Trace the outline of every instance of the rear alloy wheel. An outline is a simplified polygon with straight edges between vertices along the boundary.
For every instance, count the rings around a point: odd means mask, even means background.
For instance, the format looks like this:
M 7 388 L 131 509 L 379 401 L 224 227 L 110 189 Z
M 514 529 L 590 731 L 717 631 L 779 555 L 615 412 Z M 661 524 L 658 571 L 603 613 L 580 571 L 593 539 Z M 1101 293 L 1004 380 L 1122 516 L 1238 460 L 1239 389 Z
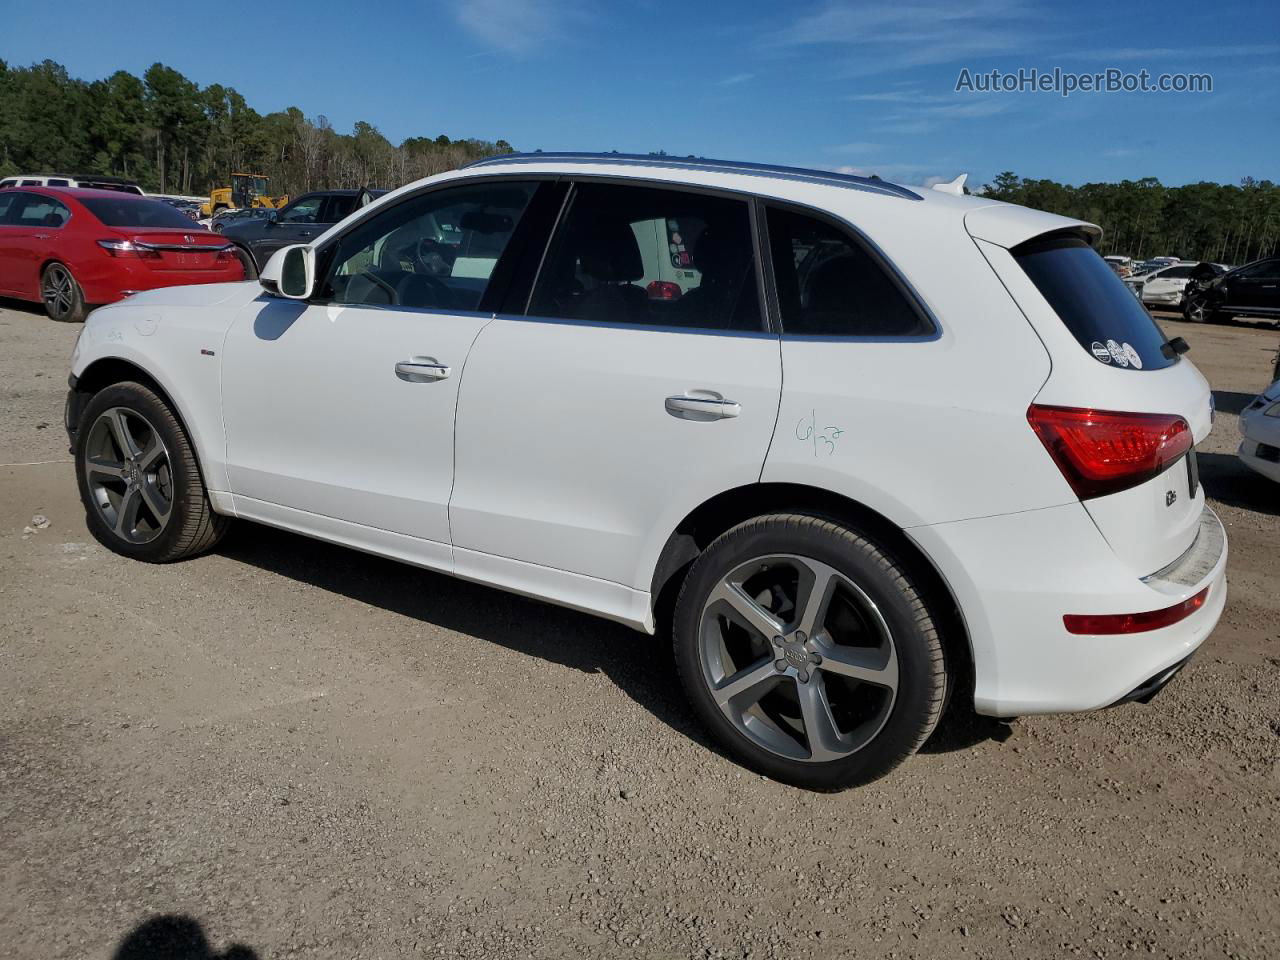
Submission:
M 187 436 L 167 405 L 149 388 L 139 383 L 121 383 L 103 389 L 89 401 L 78 431 L 75 451 L 79 486 L 89 531 L 105 546 L 122 555 L 149 562 L 171 562 L 212 548 L 225 532 L 229 519 L 213 513 Z
M 41 278 L 41 297 L 47 313 L 51 319 L 61 322 L 82 322 L 87 312 L 82 290 L 68 268 L 60 263 L 51 263 L 45 269 Z
M 836 789 L 881 777 L 917 749 L 934 729 L 945 698 L 946 676 L 941 644 L 929 611 L 904 570 L 874 543 L 848 528 L 813 516 L 779 515 L 754 519 L 733 529 L 709 546 L 688 574 L 675 614 L 676 655 L 685 689 L 705 724 L 736 757 L 773 778 L 813 789 Z

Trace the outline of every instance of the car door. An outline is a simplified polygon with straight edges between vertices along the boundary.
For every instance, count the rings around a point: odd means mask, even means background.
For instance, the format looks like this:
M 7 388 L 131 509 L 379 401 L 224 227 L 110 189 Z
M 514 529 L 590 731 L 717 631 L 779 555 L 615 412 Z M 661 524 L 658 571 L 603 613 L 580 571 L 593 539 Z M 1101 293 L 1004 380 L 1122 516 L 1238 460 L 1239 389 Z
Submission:
M 0 291 L 11 295 L 16 294 L 18 245 L 18 238 L 23 230 L 11 221 L 22 205 L 25 194 L 20 191 L 12 189 L 2 189 L 0 193 Z
M 30 300 L 40 300 L 40 277 L 42 266 L 51 259 L 60 258 L 62 229 L 70 219 L 70 209 L 57 198 L 44 194 L 24 193 L 12 205 L 8 211 L 3 242 L 5 249 L 0 255 L 8 264 L 0 269 L 5 272 L 7 288 L 16 296 Z M 76 264 L 69 264 L 74 274 Z
M 323 233 L 326 227 L 321 225 L 320 216 L 326 197 L 322 194 L 312 194 L 301 197 L 279 211 L 273 219 L 264 219 L 259 226 L 260 237 L 254 242 L 254 252 L 260 266 L 265 265 L 272 255 L 285 246 L 298 243 L 306 243 Z
M 648 616 L 642 608 L 656 557 L 681 518 L 716 493 L 758 481 L 776 419 L 781 383 L 780 345 L 763 320 L 750 204 L 738 196 L 585 180 L 575 185 L 526 306 L 513 302 L 476 339 L 459 399 L 456 476 L 450 512 L 457 572 L 525 589 L 635 622 Z
M 223 350 L 223 402 L 229 478 L 238 513 L 309 529 L 324 525 L 332 535 L 359 543 L 392 536 L 410 559 L 448 567 L 448 498 L 453 480 L 453 428 L 458 387 L 472 342 L 494 313 L 486 301 L 493 272 L 537 184 L 523 181 L 447 187 L 415 195 L 357 221 L 318 252 L 316 296 L 309 303 L 262 296 L 231 325 Z M 430 255 L 428 237 L 438 215 L 460 222 L 475 243 L 488 249 L 488 272 L 469 270 L 460 277 L 449 262 Z
M 1241 312 L 1251 311 L 1263 305 L 1266 299 L 1265 293 L 1269 284 L 1273 292 L 1277 281 L 1274 275 L 1277 271 L 1270 269 L 1271 263 L 1280 263 L 1280 261 L 1260 261 L 1245 266 L 1232 273 L 1223 281 L 1224 293 L 1224 303 L 1228 309 L 1235 309 Z

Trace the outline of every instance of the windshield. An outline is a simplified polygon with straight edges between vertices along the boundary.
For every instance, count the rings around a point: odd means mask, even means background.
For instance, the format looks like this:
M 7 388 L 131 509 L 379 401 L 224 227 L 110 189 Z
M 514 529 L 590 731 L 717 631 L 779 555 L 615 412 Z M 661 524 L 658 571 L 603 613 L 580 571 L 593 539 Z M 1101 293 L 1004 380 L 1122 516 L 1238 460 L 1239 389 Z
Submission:
M 123 195 L 117 197 L 78 197 L 81 203 L 104 225 L 116 227 L 136 227 L 197 229 L 188 216 L 177 209 L 163 202 Z
M 1012 251 L 1018 262 L 1078 342 L 1100 362 L 1124 369 L 1157 369 L 1167 367 L 1176 362 L 1178 354 L 1165 350 L 1166 338 L 1138 300 L 1087 242 L 1075 235 L 1034 239 Z

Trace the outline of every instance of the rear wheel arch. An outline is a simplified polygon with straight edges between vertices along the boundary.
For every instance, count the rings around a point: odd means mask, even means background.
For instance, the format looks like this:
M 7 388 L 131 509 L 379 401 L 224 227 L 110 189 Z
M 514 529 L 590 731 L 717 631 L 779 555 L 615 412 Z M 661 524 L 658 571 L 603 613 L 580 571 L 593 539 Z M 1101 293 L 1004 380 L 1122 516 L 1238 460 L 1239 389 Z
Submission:
M 902 565 L 920 586 L 936 615 L 953 682 L 951 693 L 959 693 L 965 704 L 971 706 L 974 670 L 973 650 L 968 628 L 955 594 L 933 560 L 893 521 L 864 504 L 825 489 L 790 483 L 760 483 L 727 490 L 699 505 L 678 524 L 662 549 L 651 580 L 651 600 L 658 629 L 668 629 L 683 580 L 695 560 L 717 537 L 738 524 L 766 514 L 795 513 L 817 516 L 855 529 L 874 539 Z

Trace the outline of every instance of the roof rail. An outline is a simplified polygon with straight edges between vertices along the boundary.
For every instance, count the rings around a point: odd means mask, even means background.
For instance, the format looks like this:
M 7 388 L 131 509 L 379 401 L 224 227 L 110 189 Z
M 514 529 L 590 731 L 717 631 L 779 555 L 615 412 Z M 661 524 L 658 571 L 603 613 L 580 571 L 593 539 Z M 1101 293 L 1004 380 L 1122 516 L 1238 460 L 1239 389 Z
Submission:
M 923 200 L 919 194 L 905 187 L 873 177 L 864 177 L 827 171 L 758 163 L 720 160 L 690 156 L 684 158 L 664 155 L 576 152 L 538 152 L 495 155 L 471 162 L 463 168 L 546 162 L 562 162 L 605 165 L 638 165 L 664 168 L 729 173 L 823 184 L 913 200 Z

